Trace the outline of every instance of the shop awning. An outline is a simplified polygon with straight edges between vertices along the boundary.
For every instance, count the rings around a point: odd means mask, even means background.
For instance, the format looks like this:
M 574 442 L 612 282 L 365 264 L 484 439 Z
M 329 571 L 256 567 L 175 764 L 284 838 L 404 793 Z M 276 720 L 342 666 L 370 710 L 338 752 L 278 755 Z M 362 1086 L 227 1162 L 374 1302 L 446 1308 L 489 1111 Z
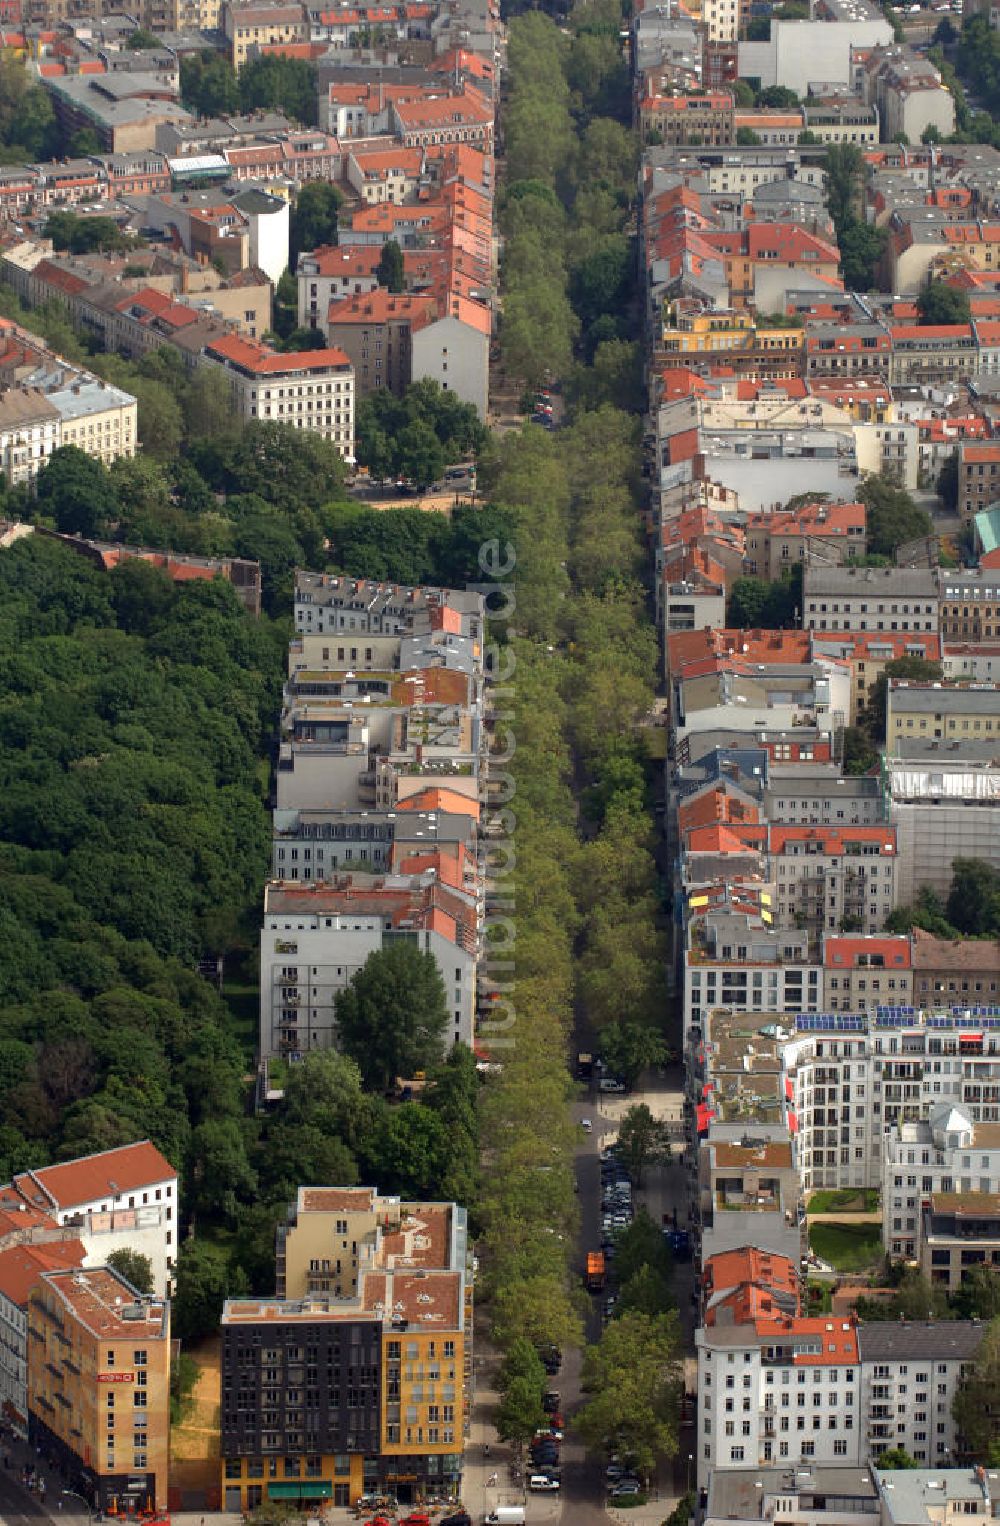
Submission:
M 268 1483 L 268 1498 L 285 1499 L 304 1499 L 331 1498 L 333 1493 L 332 1481 L 304 1479 Z
M 697 1106 L 696 1111 L 696 1126 L 699 1133 L 707 1131 L 710 1121 L 715 1115 L 714 1110 L 710 1108 L 707 1104 L 703 1103 Z

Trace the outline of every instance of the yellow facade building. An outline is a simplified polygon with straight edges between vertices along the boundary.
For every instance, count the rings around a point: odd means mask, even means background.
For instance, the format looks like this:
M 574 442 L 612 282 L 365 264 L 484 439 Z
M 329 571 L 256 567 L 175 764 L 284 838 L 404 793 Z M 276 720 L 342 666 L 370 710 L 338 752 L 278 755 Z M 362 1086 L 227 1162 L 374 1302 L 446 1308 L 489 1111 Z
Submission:
M 30 1439 L 55 1458 L 74 1490 L 85 1496 L 94 1508 L 117 1515 L 166 1510 L 168 1502 L 170 1346 L 170 1306 L 164 1299 L 141 1296 L 116 1270 L 98 1267 L 44 1272 L 31 1296 L 28 1309 L 28 1406 Z
M 369 1188 L 302 1188 L 277 1239 L 277 1298 L 229 1300 L 222 1319 L 221 1489 L 224 1509 L 245 1511 L 270 1498 L 351 1505 L 362 1493 L 386 1492 L 408 1502 L 459 1490 L 469 1409 L 472 1351 L 472 1279 L 465 1210 L 454 1204 L 407 1204 Z

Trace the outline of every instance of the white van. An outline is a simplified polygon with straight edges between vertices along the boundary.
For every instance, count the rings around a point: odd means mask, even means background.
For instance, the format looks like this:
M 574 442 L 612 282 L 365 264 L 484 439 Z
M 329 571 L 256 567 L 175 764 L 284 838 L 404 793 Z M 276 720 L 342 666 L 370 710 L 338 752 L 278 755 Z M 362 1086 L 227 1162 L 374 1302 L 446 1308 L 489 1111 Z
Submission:
M 485 1526 L 525 1526 L 525 1506 L 497 1506 L 493 1512 L 485 1516 Z

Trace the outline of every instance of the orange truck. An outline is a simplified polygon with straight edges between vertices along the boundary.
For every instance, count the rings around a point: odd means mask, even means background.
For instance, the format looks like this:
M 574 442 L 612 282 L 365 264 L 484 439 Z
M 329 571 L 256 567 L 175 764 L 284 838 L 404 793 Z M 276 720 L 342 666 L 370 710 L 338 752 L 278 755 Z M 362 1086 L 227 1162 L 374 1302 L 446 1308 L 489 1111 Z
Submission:
M 587 1253 L 586 1268 L 586 1285 L 589 1292 L 600 1292 L 605 1286 L 605 1258 L 602 1251 L 592 1251 Z

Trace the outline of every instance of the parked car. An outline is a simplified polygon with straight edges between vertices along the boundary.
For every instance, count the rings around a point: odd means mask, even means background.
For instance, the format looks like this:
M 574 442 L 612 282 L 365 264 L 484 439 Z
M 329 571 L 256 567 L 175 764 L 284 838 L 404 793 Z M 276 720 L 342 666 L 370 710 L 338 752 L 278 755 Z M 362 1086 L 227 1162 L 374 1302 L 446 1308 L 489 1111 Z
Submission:
M 542 1402 L 543 1411 L 547 1414 L 551 1414 L 561 1409 L 561 1396 L 559 1392 L 554 1390 L 545 1391 Z
M 592 1133 L 593 1124 L 591 1119 L 587 1118 L 582 1118 L 580 1121 L 580 1128 L 587 1134 Z
M 599 1090 L 604 1093 L 625 1093 L 627 1089 L 624 1083 L 619 1079 L 612 1077 L 602 1077 L 599 1086 Z
M 548 1375 L 554 1375 L 558 1372 L 561 1365 L 562 1355 L 561 1350 L 552 1343 L 538 1348 L 538 1353 Z
M 641 1493 L 641 1486 L 639 1480 L 632 1478 L 622 1478 L 614 1487 L 611 1492 L 612 1499 L 633 1497 Z
M 560 1490 L 560 1482 L 546 1474 L 534 1473 L 529 1477 L 529 1490 L 533 1492 L 551 1492 Z

